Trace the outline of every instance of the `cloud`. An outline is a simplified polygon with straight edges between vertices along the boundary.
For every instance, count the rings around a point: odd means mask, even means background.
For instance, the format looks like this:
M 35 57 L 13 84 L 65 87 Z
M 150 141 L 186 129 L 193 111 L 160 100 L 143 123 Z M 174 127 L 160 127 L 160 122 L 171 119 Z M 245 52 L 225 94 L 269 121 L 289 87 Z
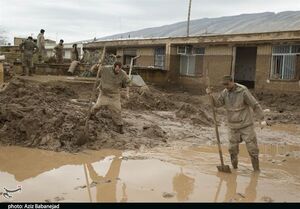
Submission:
M 25 36 L 32 35 L 36 36 L 42 27 L 46 30 L 45 37 L 57 40 L 62 38 L 67 42 L 89 39 L 150 27 L 154 27 L 186 20 L 188 7 L 188 0 L 66 0 L 62 1 L 58 0 L 45 0 L 41 1 L 31 0 L 0 0 L 0 24 L 8 33 L 9 39 L 12 40 L 14 36 Z M 269 11 L 274 12 L 278 12 L 286 10 L 300 10 L 300 4 L 295 0 L 273 0 L 271 5 L 269 1 L 259 0 L 246 1 L 230 0 L 213 0 L 209 1 L 199 0 L 192 0 L 192 8 L 191 19 L 196 19 L 208 17 L 216 17 L 241 14 L 242 13 L 255 13 Z

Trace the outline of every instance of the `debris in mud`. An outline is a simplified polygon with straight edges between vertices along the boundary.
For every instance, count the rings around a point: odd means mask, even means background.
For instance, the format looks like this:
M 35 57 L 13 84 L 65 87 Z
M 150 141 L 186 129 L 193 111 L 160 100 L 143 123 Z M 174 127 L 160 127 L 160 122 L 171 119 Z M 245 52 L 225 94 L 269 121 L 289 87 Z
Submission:
M 63 197 L 58 197 L 60 196 L 56 197 L 53 199 L 57 202 L 64 200 L 66 199 Z
M 86 185 L 81 185 L 83 186 L 78 186 L 74 188 L 74 190 L 83 189 L 87 187 Z
M 151 138 L 164 138 L 166 136 L 166 132 L 159 127 L 158 125 L 153 125 L 149 126 L 143 126 L 143 136 L 147 136 Z
M 265 196 L 264 195 L 261 199 L 262 201 L 267 202 L 274 202 L 274 201 L 271 197 Z
M 161 195 L 165 198 L 171 198 L 175 196 L 175 193 L 171 193 L 165 192 Z
M 123 156 L 125 157 L 121 157 L 118 159 L 127 160 L 144 160 L 148 159 L 148 157 L 142 156 Z

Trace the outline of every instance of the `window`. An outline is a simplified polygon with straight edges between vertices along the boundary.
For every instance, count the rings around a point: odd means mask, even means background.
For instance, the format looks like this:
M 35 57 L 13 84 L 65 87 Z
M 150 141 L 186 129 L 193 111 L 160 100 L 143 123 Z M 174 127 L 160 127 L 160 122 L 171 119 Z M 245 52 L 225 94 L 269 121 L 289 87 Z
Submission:
M 186 47 L 184 46 L 178 46 L 177 49 L 177 54 L 186 54 Z
M 287 80 L 296 79 L 296 75 L 298 75 L 300 70 L 300 45 L 280 45 L 278 46 L 274 46 L 272 50 L 272 60 L 270 78 L 272 79 L 276 79 Z
M 192 48 L 193 50 L 192 46 L 178 46 L 177 49 L 177 54 L 184 54 L 184 55 L 188 54 L 192 54 Z
M 131 61 L 132 60 L 130 59 L 135 57 L 137 53 L 137 49 L 135 48 L 125 48 L 123 51 L 123 64 L 126 65 L 130 65 Z M 136 61 L 135 59 L 133 65 L 135 65 L 135 61 Z
M 203 66 L 204 60 L 205 48 L 203 47 L 182 46 L 178 46 L 177 51 L 178 54 L 180 54 L 180 74 L 182 75 L 195 76 L 201 76 L 203 73 Z
M 158 68 L 164 69 L 165 57 L 165 48 L 163 47 L 157 47 L 159 48 L 155 48 L 154 53 L 155 54 L 154 57 L 154 66 L 156 67 L 160 67 Z
M 193 55 L 181 55 L 180 58 L 180 74 L 183 75 L 187 75 L 194 76 L 195 74 L 195 56 Z
M 198 55 L 204 55 L 205 53 L 205 48 L 203 47 L 197 47 L 193 48 L 193 54 Z

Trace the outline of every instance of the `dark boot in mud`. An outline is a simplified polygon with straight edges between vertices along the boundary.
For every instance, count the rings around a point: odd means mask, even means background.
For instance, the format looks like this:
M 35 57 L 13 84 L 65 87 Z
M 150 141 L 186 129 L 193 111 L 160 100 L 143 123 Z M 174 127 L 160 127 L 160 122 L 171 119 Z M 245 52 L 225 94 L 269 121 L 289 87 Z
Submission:
M 123 134 L 124 134 L 124 132 L 123 125 L 118 125 L 117 130 L 118 133 Z
M 255 172 L 259 172 L 260 170 L 259 165 L 259 161 L 258 157 L 251 157 L 251 161 L 253 169 Z
M 230 155 L 231 159 L 231 162 L 234 169 L 237 169 L 238 167 L 238 156 L 233 154 Z

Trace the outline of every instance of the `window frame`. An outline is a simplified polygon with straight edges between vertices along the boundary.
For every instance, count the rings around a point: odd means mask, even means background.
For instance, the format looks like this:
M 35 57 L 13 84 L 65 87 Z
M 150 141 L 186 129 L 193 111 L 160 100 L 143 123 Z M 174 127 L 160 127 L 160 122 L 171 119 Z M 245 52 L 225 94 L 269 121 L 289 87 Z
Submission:
M 291 81 L 296 79 L 297 69 L 297 57 L 300 56 L 300 44 L 287 44 L 283 45 L 273 45 L 272 48 L 271 63 L 271 67 L 269 77 L 270 80 Z M 285 65 L 288 58 L 292 58 L 291 57 L 293 58 L 295 63 L 294 65 L 293 78 L 285 78 L 285 74 L 287 66 Z M 279 77 L 276 77 L 275 68 L 276 63 L 275 63 L 277 59 L 282 59 L 281 64 L 280 70 Z M 283 52 L 277 52 L 275 51 L 280 51 L 280 48 L 278 47 L 282 47 L 282 50 Z M 297 52 L 293 52 L 293 48 L 297 48 Z M 288 47 L 286 51 L 284 52 L 284 47 Z M 291 61 L 288 62 L 292 63 Z

